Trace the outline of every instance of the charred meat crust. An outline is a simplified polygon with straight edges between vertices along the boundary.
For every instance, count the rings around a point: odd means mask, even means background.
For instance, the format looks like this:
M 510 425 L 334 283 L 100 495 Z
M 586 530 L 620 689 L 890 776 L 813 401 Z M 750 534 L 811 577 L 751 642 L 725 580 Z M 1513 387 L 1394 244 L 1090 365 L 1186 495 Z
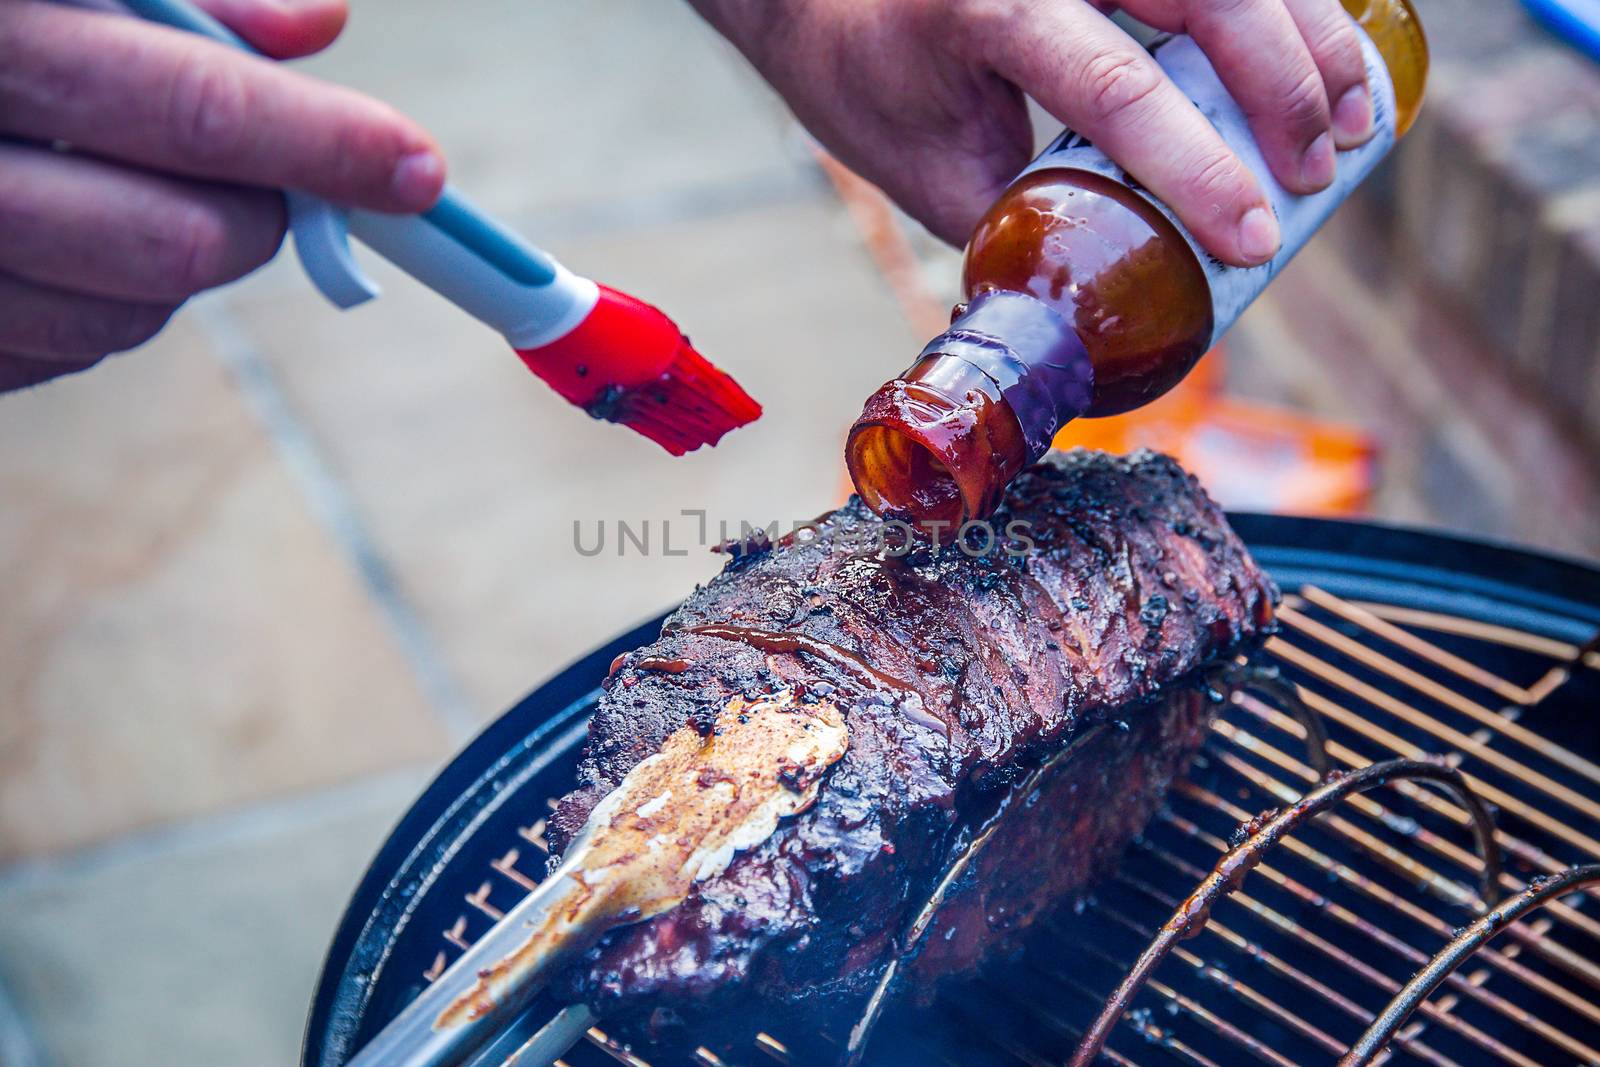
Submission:
M 865 996 L 888 961 L 905 926 L 981 819 L 992 813 L 1010 788 L 1088 725 L 1114 718 L 1135 725 L 1126 748 L 1151 731 L 1166 745 L 1128 814 L 1099 820 L 1127 828 L 1084 839 L 1082 872 L 1033 886 L 1058 896 L 1083 883 L 1147 816 L 1199 737 L 1182 692 L 1196 690 L 1201 672 L 1256 644 L 1269 628 L 1277 593 L 1193 478 L 1165 456 L 1143 451 L 1124 458 L 1078 450 L 1039 464 L 1015 480 L 993 525 L 999 531 L 1020 520 L 1029 550 L 969 555 L 958 546 L 900 554 L 854 549 L 877 520 L 856 500 L 821 520 L 819 534 L 741 557 L 670 616 L 660 639 L 619 661 L 591 725 L 577 789 L 561 801 L 549 824 L 559 854 L 599 799 L 684 723 L 709 723 L 730 697 L 793 687 L 846 709 L 850 749 L 826 776 L 816 805 L 706 882 L 674 911 L 611 934 L 566 974 L 561 990 L 632 1032 L 706 1014 L 748 996 L 801 1011 Z

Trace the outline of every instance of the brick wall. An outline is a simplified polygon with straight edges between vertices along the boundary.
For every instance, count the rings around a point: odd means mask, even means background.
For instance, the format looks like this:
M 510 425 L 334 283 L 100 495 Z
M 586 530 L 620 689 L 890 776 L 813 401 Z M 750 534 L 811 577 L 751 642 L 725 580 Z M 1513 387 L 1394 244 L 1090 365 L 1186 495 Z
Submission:
M 1237 329 L 1232 382 L 1241 391 L 1262 393 L 1368 427 L 1383 449 L 1376 514 L 1600 557 L 1600 67 L 1548 34 L 1513 0 L 1415 0 L 1430 39 L 1433 62 L 1426 105 L 1417 124 L 1391 158 L 1273 285 Z
M 1476 324 L 1502 357 L 1508 374 L 1537 392 L 1552 413 L 1592 446 L 1600 446 L 1600 243 L 1600 66 L 1546 33 L 1512 0 L 1423 0 L 1419 6 L 1434 50 L 1428 101 L 1421 120 L 1397 159 L 1389 197 L 1403 250 Z

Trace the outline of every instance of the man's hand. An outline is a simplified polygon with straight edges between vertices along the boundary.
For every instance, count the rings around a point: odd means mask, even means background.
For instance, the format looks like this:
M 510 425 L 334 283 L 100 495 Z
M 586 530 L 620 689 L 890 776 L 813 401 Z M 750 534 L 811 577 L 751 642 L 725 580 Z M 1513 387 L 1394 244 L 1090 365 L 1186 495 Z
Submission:
M 1334 150 L 1360 144 L 1372 134 L 1372 109 L 1357 32 L 1337 0 L 1001 0 L 692 0 L 703 15 L 745 53 L 822 143 L 946 241 L 962 245 L 984 210 L 1033 155 L 1025 94 L 1094 143 L 1174 210 L 1205 247 L 1229 263 L 1248 266 L 1268 259 L 1281 243 L 1278 228 L 1259 184 L 1142 48 L 1101 12 L 1116 6 L 1157 29 L 1192 35 L 1246 114 L 1277 180 L 1292 192 L 1309 193 L 1327 186 L 1334 176 Z
M 426 210 L 442 190 L 445 165 L 426 132 L 378 102 L 197 37 L 125 17 L 27 0 L 0 0 L 0 390 L 20 387 L 81 369 L 153 336 L 188 296 L 242 276 L 273 257 L 286 223 L 280 188 L 298 188 L 341 203 L 397 212 Z M 285 58 L 321 50 L 339 33 L 345 18 L 344 0 L 299 0 L 291 5 L 255 0 L 205 0 L 204 6 L 267 54 Z

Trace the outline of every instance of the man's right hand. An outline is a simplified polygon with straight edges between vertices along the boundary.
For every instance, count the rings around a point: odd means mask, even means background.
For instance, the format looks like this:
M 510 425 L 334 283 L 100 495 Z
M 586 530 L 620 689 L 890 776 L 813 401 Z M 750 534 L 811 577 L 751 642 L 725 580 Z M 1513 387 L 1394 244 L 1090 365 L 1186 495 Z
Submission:
M 293 188 L 348 205 L 393 212 L 422 212 L 436 200 L 444 182 L 443 156 L 425 131 L 381 103 L 201 38 L 120 15 L 68 8 L 34 0 L 0 0 L 0 392 L 87 368 L 107 354 L 139 345 L 159 331 L 179 304 L 195 293 L 238 278 L 272 258 L 283 239 L 286 212 L 278 189 Z M 283 58 L 319 51 L 336 37 L 345 19 L 344 0 L 205 0 L 203 6 L 266 54 Z
M 1338 0 L 786 0 L 691 0 L 707 19 L 745 53 L 822 144 L 936 234 L 959 248 L 978 220 L 1035 153 L 1025 100 L 1030 97 L 1109 156 L 1174 211 L 1206 249 L 1231 265 L 1259 265 L 1277 252 L 1282 236 L 1262 186 L 1206 119 L 1141 46 L 1103 14 L 1117 7 L 1158 30 L 1191 35 L 1243 111 L 1276 179 L 1289 191 L 1305 195 L 1328 187 L 1335 175 L 1335 151 L 1364 143 L 1373 135 L 1373 111 L 1358 30 Z

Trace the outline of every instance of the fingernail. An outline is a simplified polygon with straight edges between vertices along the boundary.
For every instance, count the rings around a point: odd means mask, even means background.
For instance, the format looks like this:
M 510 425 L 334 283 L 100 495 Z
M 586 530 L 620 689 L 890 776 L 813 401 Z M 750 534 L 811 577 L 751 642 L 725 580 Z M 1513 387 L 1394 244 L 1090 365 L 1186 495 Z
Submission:
M 1305 184 L 1316 189 L 1322 189 L 1332 182 L 1335 175 L 1335 152 L 1331 136 L 1325 132 L 1316 137 L 1303 154 L 1301 162 L 1301 177 Z
M 420 210 L 430 206 L 437 197 L 442 186 L 444 174 L 444 163 L 436 153 L 430 150 L 418 150 L 404 156 L 396 166 L 392 176 L 391 187 L 396 198 L 404 204 Z
M 1336 104 L 1332 115 L 1334 129 L 1342 144 L 1348 147 L 1361 142 L 1372 133 L 1374 118 L 1370 92 L 1365 84 L 1359 84 L 1346 91 Z
M 1238 232 L 1240 254 L 1254 264 L 1268 260 L 1278 250 L 1281 240 L 1279 226 L 1273 213 L 1263 206 L 1249 209 L 1241 220 Z

